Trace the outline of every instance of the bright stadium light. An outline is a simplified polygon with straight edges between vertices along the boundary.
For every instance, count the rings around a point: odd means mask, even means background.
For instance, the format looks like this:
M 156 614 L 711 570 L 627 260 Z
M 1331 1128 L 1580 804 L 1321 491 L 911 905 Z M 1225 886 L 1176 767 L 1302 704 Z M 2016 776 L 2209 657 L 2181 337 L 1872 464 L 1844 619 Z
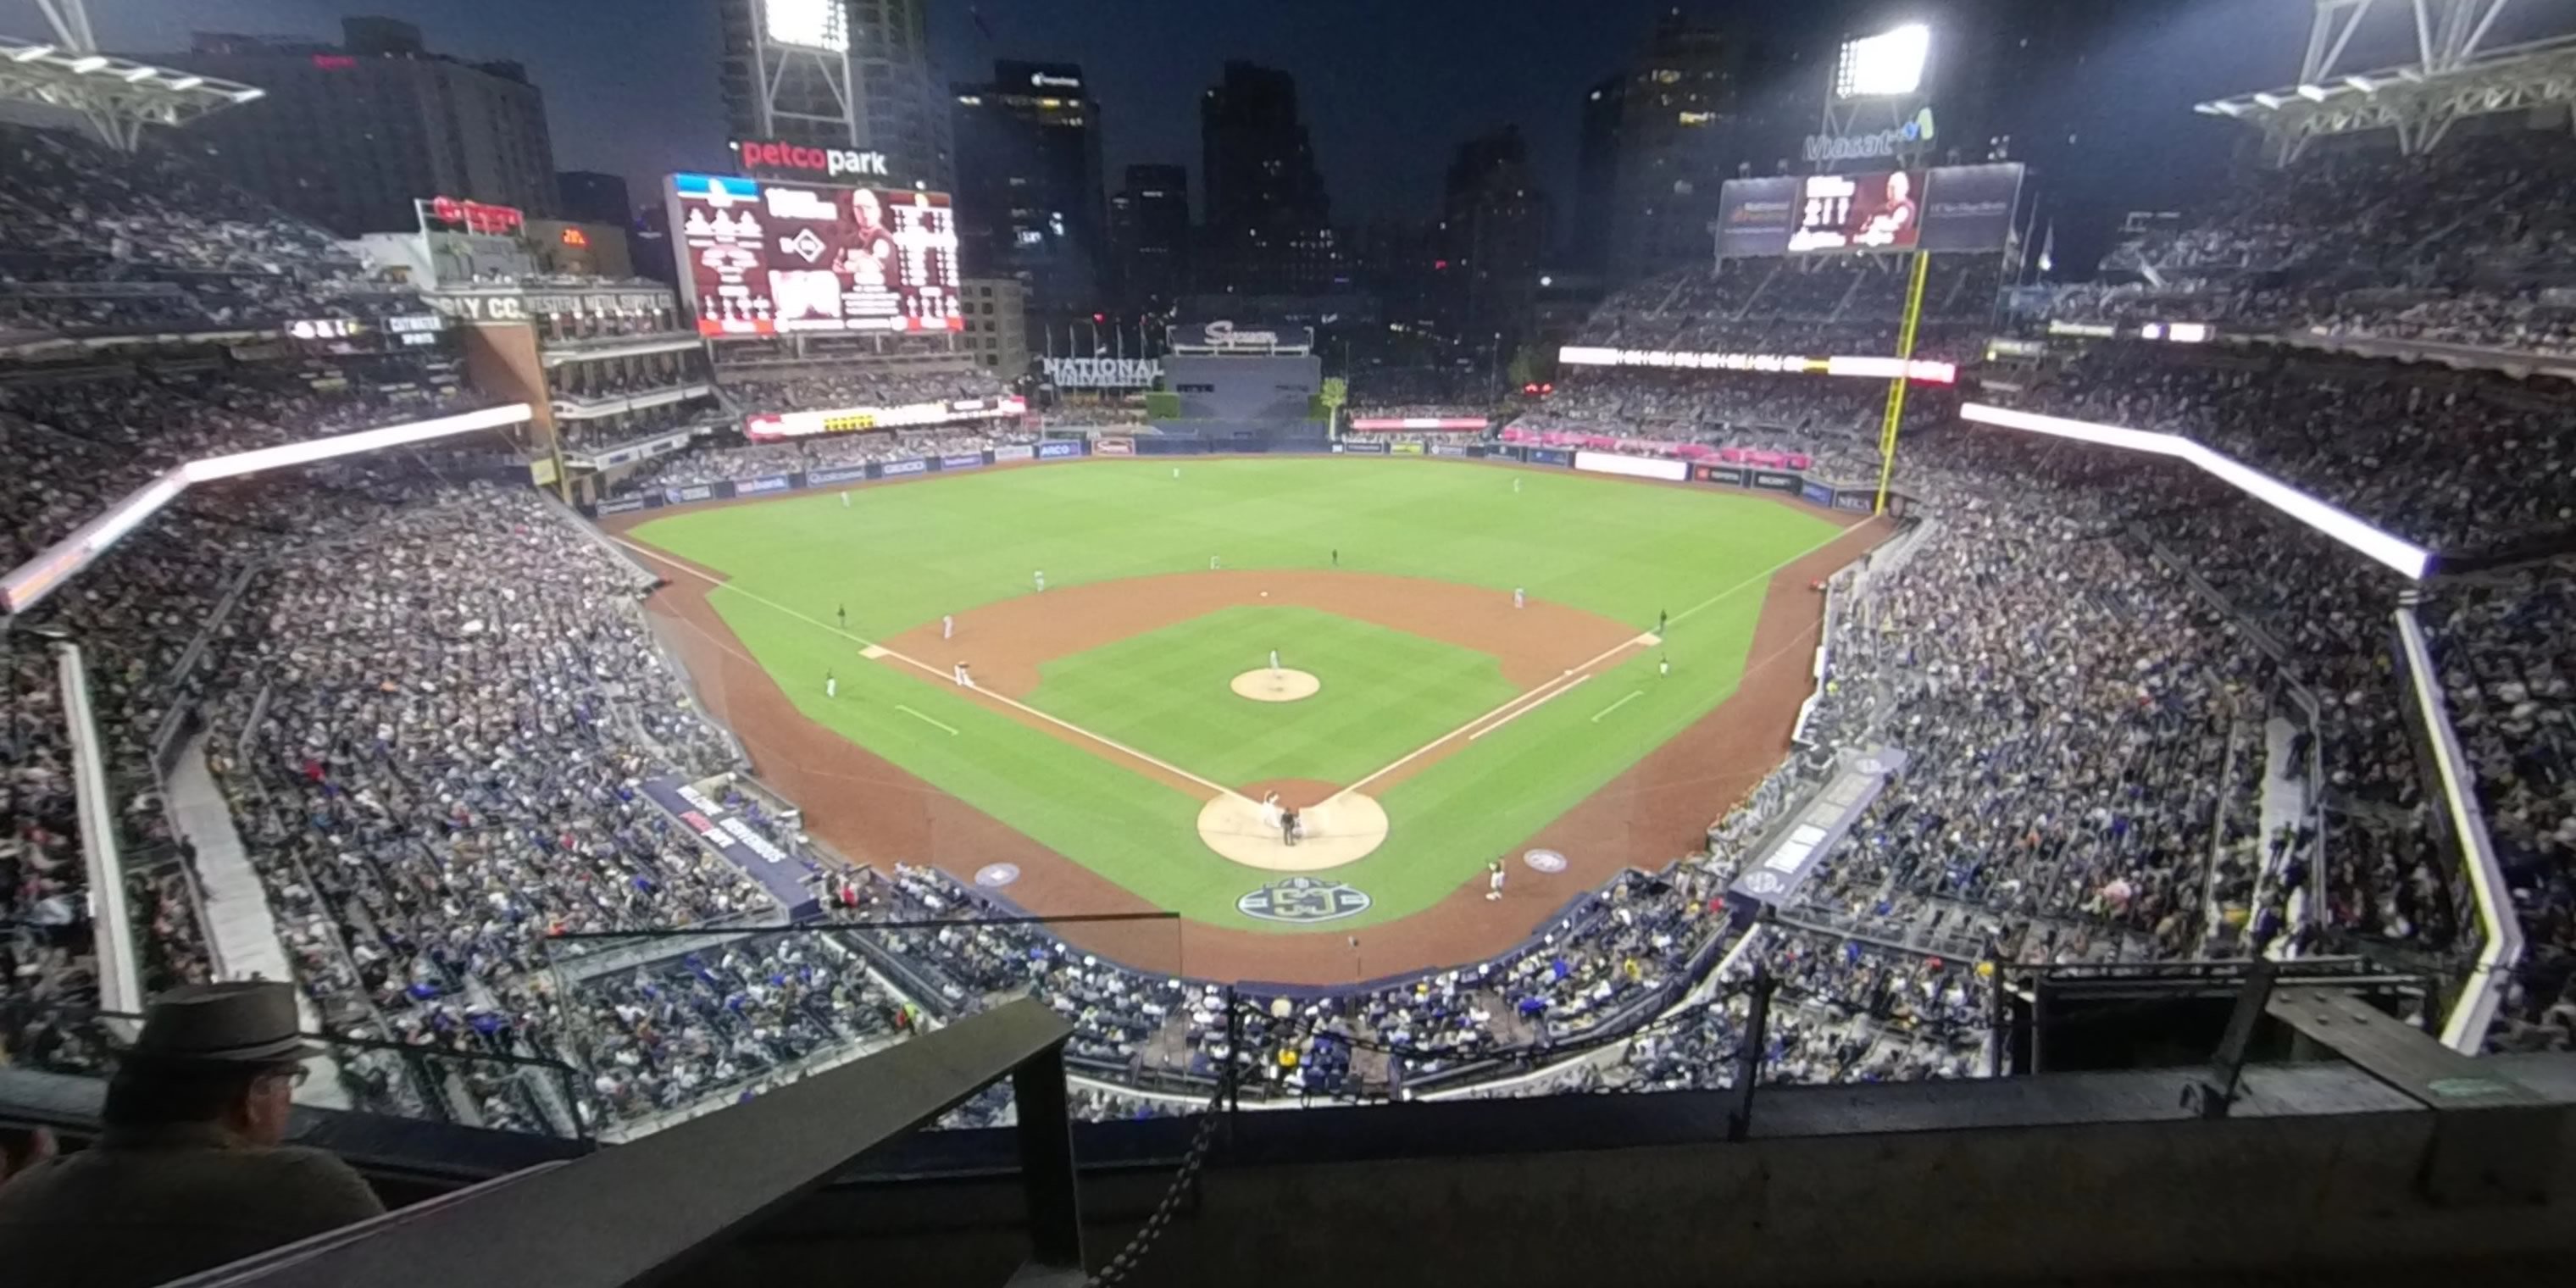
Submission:
M 767 36 L 773 43 L 845 53 L 849 47 L 842 0 L 764 0 L 763 7 Z
M 2414 580 L 2421 580 L 2430 569 L 2432 552 L 2380 529 L 2312 495 L 2274 479 L 2222 453 L 2179 435 L 2114 426 L 1973 403 L 1961 407 L 1960 418 L 1969 422 L 2084 441 L 2120 449 L 2173 457 L 2196 467 L 2324 535 Z
M 1911 95 L 1919 90 L 1928 56 L 1929 32 L 1924 24 L 1908 24 L 1877 35 L 1850 40 L 1843 45 L 1836 70 L 1834 89 L 1837 98 L 1849 98 Z

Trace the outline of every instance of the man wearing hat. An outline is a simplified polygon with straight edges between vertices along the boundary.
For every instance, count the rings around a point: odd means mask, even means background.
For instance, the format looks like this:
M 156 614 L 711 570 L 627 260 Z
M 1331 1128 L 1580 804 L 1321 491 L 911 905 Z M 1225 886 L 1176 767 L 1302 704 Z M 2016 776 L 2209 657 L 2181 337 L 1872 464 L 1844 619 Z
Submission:
M 136 1042 L 120 1054 L 102 1109 L 104 1131 L 92 1148 L 38 1165 L 0 1186 L 0 1263 L 11 1282 L 60 1288 L 139 1288 L 182 1277 L 377 1215 L 383 1206 L 357 1172 L 328 1152 L 282 1145 L 291 1109 L 291 1094 L 318 1048 L 299 1040 L 293 990 L 285 983 L 249 981 L 180 987 L 150 1002 Z

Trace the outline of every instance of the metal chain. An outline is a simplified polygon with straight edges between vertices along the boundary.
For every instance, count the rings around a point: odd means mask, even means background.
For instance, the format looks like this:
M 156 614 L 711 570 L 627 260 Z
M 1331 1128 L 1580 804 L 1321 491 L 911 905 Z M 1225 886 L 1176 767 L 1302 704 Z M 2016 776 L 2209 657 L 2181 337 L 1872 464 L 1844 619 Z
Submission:
M 1190 1191 L 1210 1152 L 1224 1114 L 1226 1079 L 1220 1079 L 1219 1090 L 1205 1113 L 1180 1167 L 1154 1211 L 1120 1251 L 1098 1272 L 1087 1279 L 1084 1288 L 1108 1288 L 1123 1281 L 1138 1268 L 1170 1220 L 1183 1196 Z

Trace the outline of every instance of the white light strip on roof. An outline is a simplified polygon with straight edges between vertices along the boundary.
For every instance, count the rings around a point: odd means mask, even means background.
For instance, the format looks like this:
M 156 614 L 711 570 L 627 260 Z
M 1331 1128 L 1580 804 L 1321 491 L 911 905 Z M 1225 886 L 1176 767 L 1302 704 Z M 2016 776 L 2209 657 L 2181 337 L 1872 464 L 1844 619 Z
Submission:
M 2192 440 L 2177 435 L 2118 427 L 1968 402 L 1960 410 L 1961 418 L 1975 423 L 2075 439 L 2123 449 L 2173 457 L 2189 463 L 2325 535 L 2412 579 L 2421 580 L 2429 568 L 2432 552 L 2375 527 L 2330 504 Z
M 176 498 L 194 483 L 525 422 L 532 417 L 527 404 L 513 404 L 439 419 L 392 426 L 190 462 L 152 480 L 0 579 L 0 609 L 12 614 L 24 612 Z

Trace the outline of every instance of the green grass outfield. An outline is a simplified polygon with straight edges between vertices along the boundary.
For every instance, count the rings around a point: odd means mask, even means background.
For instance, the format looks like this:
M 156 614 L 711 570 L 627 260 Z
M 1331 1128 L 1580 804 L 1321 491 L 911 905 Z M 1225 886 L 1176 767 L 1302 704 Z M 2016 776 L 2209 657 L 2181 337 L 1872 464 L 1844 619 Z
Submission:
M 1671 677 L 1655 676 L 1655 653 L 1644 652 L 1378 794 L 1392 824 L 1389 841 L 1368 858 L 1325 874 L 1371 895 L 1368 912 L 1313 928 L 1336 933 L 1420 911 L 1693 722 L 1735 689 L 1771 574 L 1838 535 L 1832 523 L 1770 500 L 1734 491 L 1653 486 L 1563 472 L 1437 461 L 1312 458 L 1178 462 L 1103 461 L 976 472 L 852 490 L 847 508 L 832 491 L 656 518 L 632 536 L 729 576 L 710 601 L 803 713 L 1157 905 L 1212 924 L 1296 933 L 1237 913 L 1235 899 L 1273 877 L 1217 857 L 1195 835 L 1200 800 L 972 701 L 910 669 L 860 660 L 856 643 L 829 626 L 846 606 L 851 636 L 877 640 L 988 603 L 1033 592 L 1031 573 L 1043 569 L 1051 586 L 1204 570 L 1212 553 L 1230 569 L 1323 568 L 1337 548 L 1344 568 L 1434 578 L 1556 601 L 1648 629 L 1668 610 Z M 1116 712 L 1122 741 L 1187 746 L 1209 763 L 1162 757 L 1216 782 L 1280 776 L 1348 782 L 1508 698 L 1491 658 L 1318 612 L 1259 608 L 1223 612 L 1049 665 L 1034 703 L 1082 725 L 1074 711 Z M 1324 705 L 1295 721 L 1294 746 L 1233 748 L 1205 731 L 1155 732 L 1183 714 L 1132 708 L 1100 656 L 1142 647 L 1127 663 L 1228 677 L 1245 668 L 1238 630 L 1267 634 L 1259 615 L 1303 612 L 1311 640 L 1276 642 L 1291 657 L 1396 650 L 1435 670 L 1444 656 L 1461 672 L 1432 679 L 1410 664 L 1348 674 L 1316 661 L 1329 695 L 1363 697 L 1387 709 L 1383 730 L 1355 734 Z M 839 700 L 823 697 L 826 670 L 840 677 Z

